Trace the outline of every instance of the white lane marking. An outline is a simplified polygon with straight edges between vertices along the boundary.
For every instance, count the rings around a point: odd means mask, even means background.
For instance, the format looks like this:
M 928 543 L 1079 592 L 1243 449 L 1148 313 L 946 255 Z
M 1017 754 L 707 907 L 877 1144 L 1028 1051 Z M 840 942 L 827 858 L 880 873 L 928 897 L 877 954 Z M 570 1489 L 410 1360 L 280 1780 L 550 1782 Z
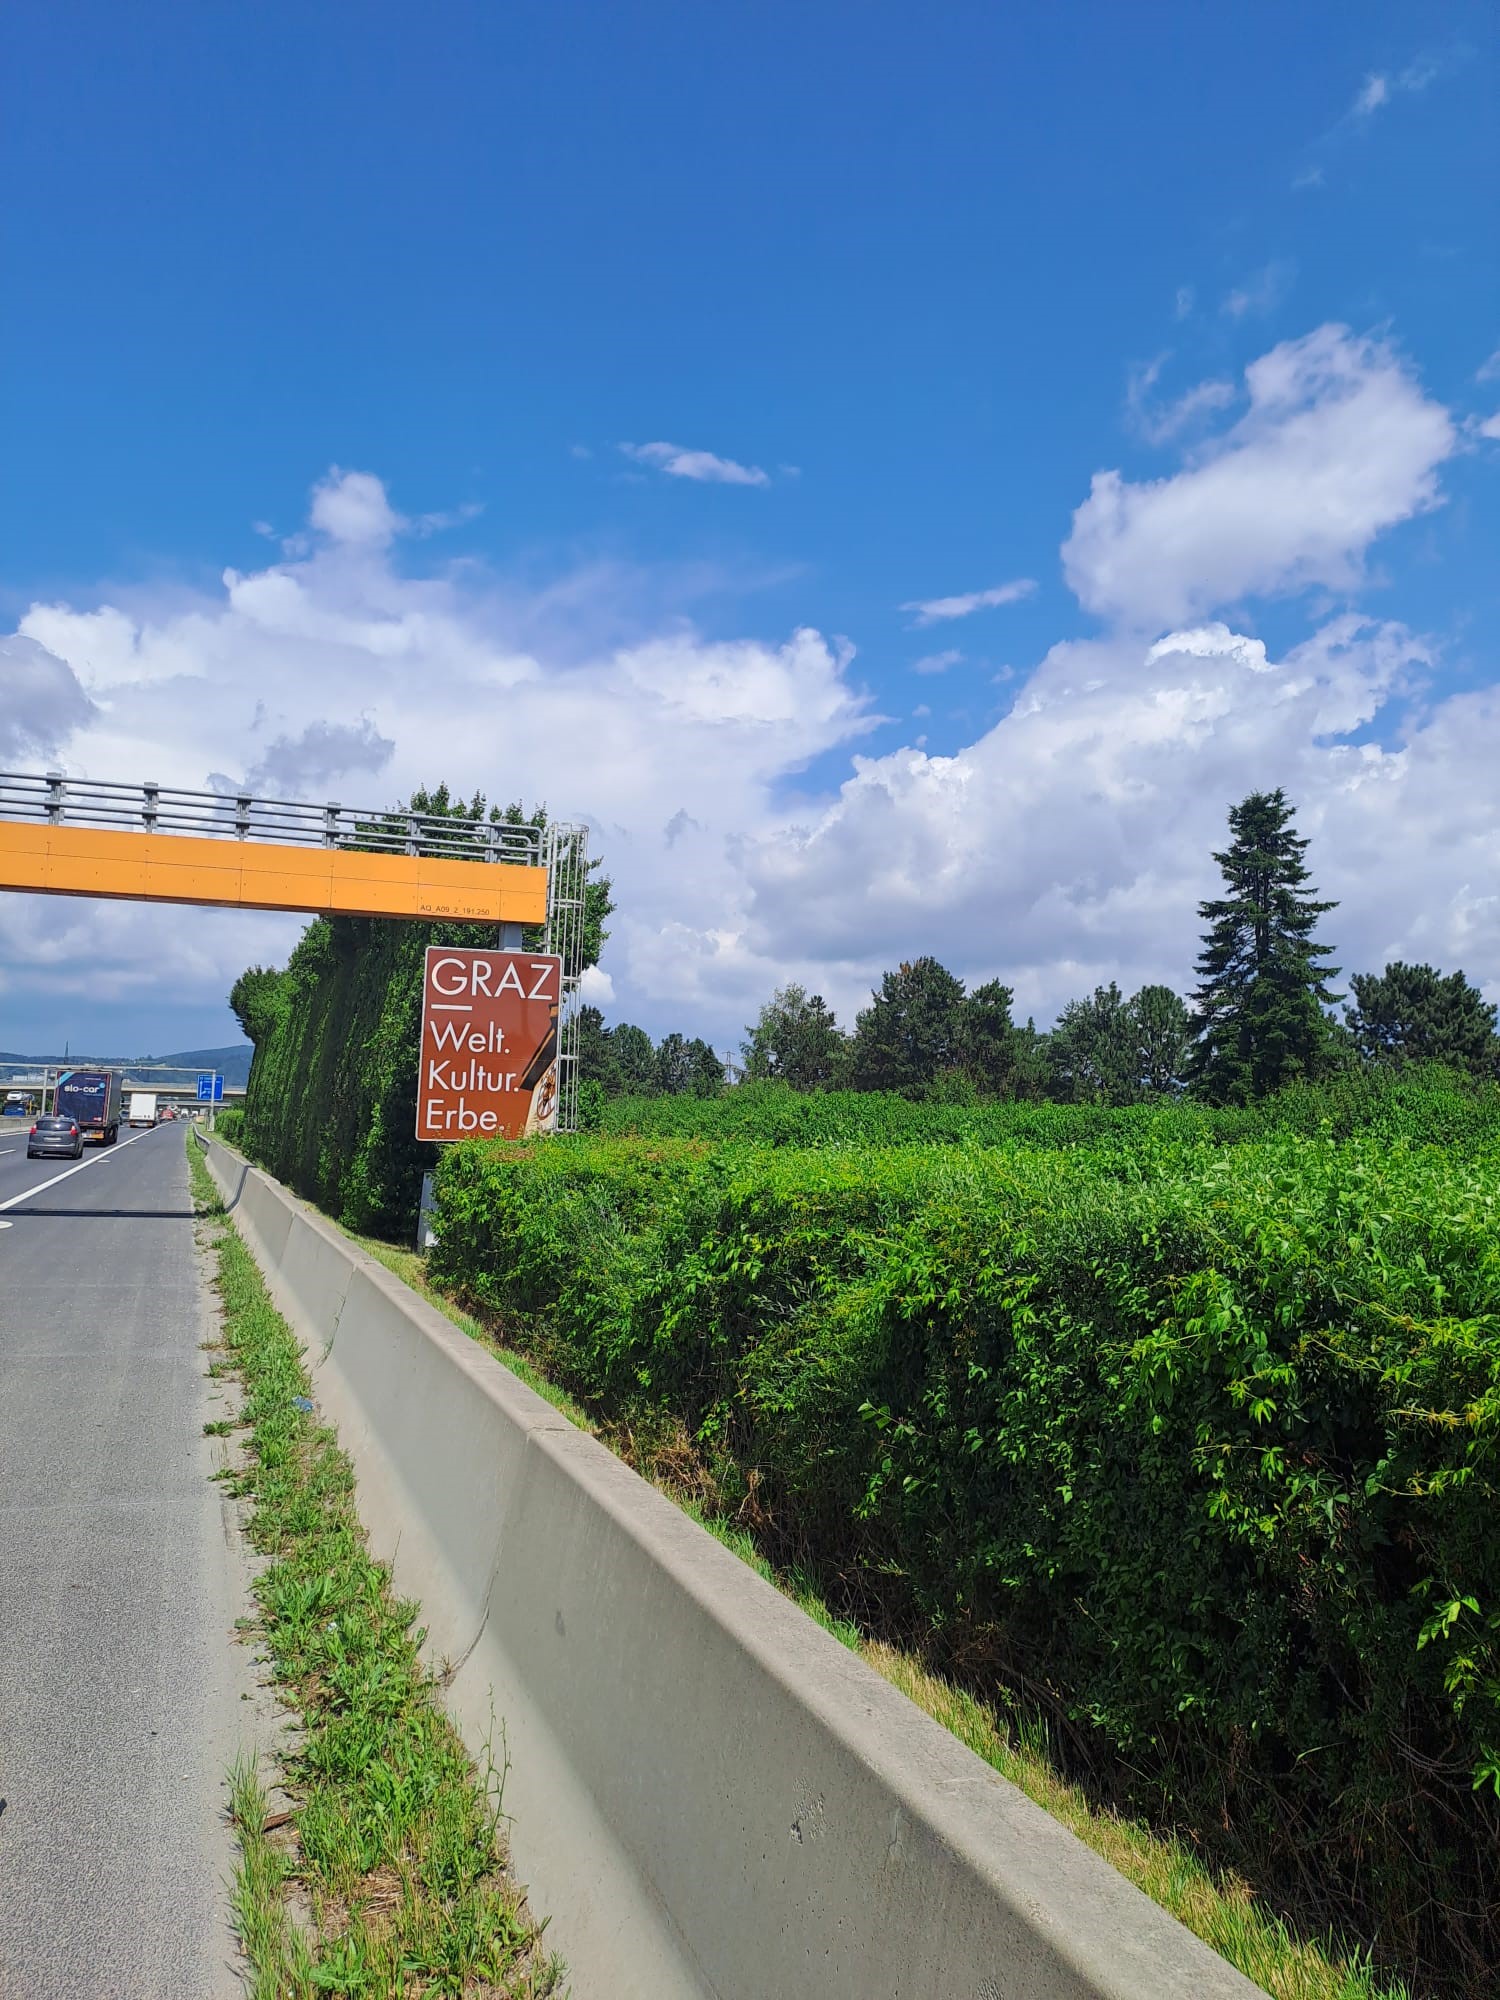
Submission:
M 0 1213 L 15 1207 L 89 1167 L 107 1161 L 115 1153 L 138 1140 L 148 1136 L 148 1132 L 143 1130 L 134 1134 L 130 1139 L 117 1142 L 116 1147 L 105 1149 L 91 1158 L 83 1160 L 50 1179 L 34 1186 L 0 1204 Z

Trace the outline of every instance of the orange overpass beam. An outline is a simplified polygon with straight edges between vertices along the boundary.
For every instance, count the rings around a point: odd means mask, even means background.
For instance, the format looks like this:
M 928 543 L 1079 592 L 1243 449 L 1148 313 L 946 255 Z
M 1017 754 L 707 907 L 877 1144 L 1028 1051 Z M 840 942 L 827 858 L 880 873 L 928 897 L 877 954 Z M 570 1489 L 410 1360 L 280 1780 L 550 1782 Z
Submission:
M 0 888 L 38 893 L 328 914 L 539 925 L 546 921 L 548 870 L 540 866 L 261 841 L 91 827 L 82 824 L 0 821 Z

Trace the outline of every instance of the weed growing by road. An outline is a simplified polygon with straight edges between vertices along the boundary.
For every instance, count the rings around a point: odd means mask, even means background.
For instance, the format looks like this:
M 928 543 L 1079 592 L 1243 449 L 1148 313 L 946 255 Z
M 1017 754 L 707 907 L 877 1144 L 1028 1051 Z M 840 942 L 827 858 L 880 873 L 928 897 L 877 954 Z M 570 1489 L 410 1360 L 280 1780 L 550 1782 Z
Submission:
M 231 1811 L 242 1847 L 232 1906 L 251 1971 L 252 2000 L 309 2000 L 329 1994 L 388 2000 L 441 1995 L 530 2000 L 561 1994 L 562 1972 L 504 1867 L 500 1772 L 477 1774 L 443 1710 L 418 1651 L 417 1606 L 394 1598 L 386 1569 L 370 1558 L 355 1508 L 352 1471 L 331 1430 L 318 1422 L 296 1338 L 270 1302 L 258 1272 L 232 1226 L 213 1233 L 226 1355 L 246 1387 L 244 1466 L 223 1478 L 249 1503 L 248 1534 L 267 1561 L 255 1585 L 261 1615 L 259 1631 L 282 1694 L 302 1726 L 284 1761 L 292 1811 L 272 1817 L 254 1765 L 240 1764 L 231 1775 Z M 188 1153 L 200 1214 L 221 1225 L 224 1211 L 192 1146 Z

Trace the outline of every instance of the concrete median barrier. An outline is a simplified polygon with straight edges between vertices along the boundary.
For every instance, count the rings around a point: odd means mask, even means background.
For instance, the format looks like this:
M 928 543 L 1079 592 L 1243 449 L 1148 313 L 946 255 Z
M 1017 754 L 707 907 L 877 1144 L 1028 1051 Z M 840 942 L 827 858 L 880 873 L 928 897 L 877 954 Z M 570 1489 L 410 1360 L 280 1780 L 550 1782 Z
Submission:
M 420 1600 L 432 1657 L 450 1664 L 447 1701 L 472 1751 L 510 1760 L 505 1792 L 515 1862 L 570 1969 L 577 2000 L 1093 2000 L 1241 2000 L 1259 1991 L 649 1486 L 279 1184 L 210 1140 L 207 1159 L 279 1307 L 307 1344 L 318 1399 L 355 1463 L 362 1514 L 375 1552 L 392 1561 L 398 1590 Z

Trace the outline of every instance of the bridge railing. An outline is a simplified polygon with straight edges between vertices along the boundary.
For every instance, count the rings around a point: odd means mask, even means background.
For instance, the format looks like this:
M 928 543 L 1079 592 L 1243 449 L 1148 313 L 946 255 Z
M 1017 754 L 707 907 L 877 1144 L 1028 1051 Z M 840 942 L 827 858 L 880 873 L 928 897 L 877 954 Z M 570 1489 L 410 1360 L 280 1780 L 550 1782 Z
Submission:
M 307 846 L 321 846 L 459 860 L 504 862 L 536 867 L 544 865 L 543 833 L 536 827 L 380 808 L 348 807 L 335 800 L 322 805 L 259 797 L 247 792 L 200 792 L 145 783 L 129 784 L 69 777 L 55 771 L 43 774 L 0 771 L 0 819 L 145 832 L 175 833 Z

